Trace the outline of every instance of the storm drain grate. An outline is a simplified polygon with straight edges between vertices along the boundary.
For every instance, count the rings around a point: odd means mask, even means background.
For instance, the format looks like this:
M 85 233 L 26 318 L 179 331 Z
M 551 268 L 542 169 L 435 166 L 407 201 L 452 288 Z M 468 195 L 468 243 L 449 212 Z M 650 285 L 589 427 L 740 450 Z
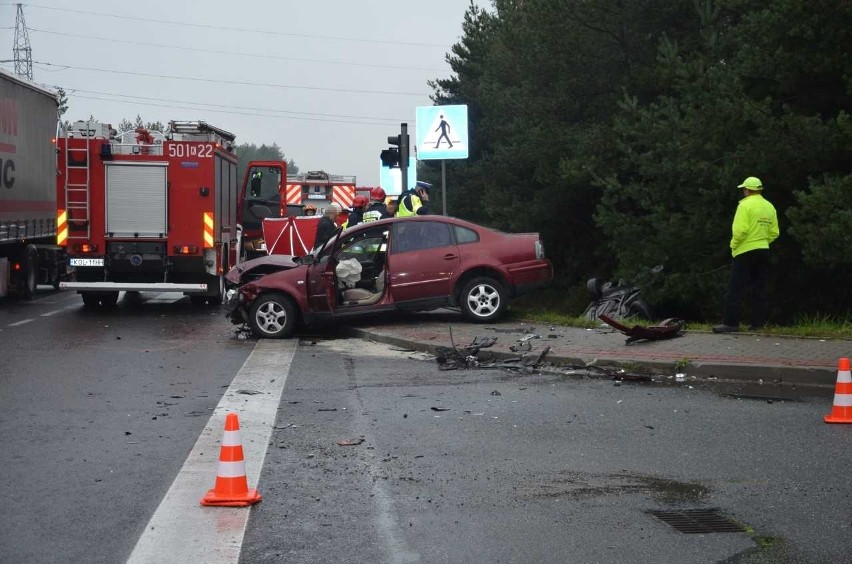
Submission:
M 717 509 L 701 509 L 699 510 L 661 511 L 647 511 L 651 514 L 667 523 L 680 532 L 688 534 L 727 533 L 746 532 L 743 527 L 730 518 L 725 516 Z

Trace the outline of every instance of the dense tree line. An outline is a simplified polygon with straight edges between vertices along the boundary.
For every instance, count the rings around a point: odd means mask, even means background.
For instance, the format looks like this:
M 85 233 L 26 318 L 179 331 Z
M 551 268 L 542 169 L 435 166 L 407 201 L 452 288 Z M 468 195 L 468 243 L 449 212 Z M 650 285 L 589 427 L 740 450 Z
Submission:
M 447 56 L 453 75 L 433 82 L 435 104 L 468 104 L 471 158 L 447 163 L 450 213 L 510 231 L 541 231 L 561 285 L 579 285 L 593 275 L 632 277 L 643 267 L 665 264 L 666 277 L 652 292 L 663 313 L 710 320 L 719 318 L 729 264 L 730 223 L 741 193 L 736 187 L 747 175 L 763 179 L 765 195 L 777 208 L 783 234 L 773 247 L 772 320 L 783 323 L 803 314 L 847 315 L 852 307 L 852 118 L 852 3 L 840 0 L 495 0 L 487 11 L 471 4 L 465 16 L 462 37 Z M 431 161 L 420 175 L 438 178 Z

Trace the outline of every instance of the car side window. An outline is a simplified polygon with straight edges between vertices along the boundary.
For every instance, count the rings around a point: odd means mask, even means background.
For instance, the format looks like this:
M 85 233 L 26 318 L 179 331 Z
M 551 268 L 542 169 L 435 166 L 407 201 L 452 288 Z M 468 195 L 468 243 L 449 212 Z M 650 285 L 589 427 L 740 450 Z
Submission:
M 335 259 L 342 260 L 356 257 L 359 261 L 372 260 L 377 253 L 385 251 L 385 243 L 386 233 L 383 228 L 379 228 L 360 232 L 345 239 L 340 246 Z
M 479 241 L 479 237 L 476 231 L 460 226 L 456 225 L 453 226 L 457 244 L 474 243 Z
M 392 246 L 393 252 L 399 253 L 448 246 L 453 244 L 448 224 L 441 222 L 423 221 L 414 221 L 410 222 L 399 222 L 395 224 L 393 241 Z

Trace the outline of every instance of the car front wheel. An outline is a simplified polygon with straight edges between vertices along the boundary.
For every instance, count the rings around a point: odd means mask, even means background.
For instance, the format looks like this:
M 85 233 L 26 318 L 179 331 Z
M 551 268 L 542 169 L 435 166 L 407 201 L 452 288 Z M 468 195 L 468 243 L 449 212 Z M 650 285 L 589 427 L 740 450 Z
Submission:
M 479 277 L 471 280 L 464 286 L 461 296 L 461 305 L 463 313 L 470 319 L 476 322 L 489 322 L 498 318 L 506 308 L 506 291 L 500 283 L 490 277 Z
M 291 298 L 280 293 L 270 293 L 258 297 L 250 309 L 249 321 L 252 331 L 257 337 L 266 338 L 286 338 L 292 335 L 296 322 L 297 312 L 296 307 Z

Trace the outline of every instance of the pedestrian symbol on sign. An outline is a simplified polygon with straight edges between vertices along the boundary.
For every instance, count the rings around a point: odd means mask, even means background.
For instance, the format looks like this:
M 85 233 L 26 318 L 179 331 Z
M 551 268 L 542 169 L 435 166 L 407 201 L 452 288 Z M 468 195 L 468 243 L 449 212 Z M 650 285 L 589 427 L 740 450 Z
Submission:
M 453 145 L 447 133 L 451 128 L 445 119 L 443 115 L 439 115 L 440 121 L 438 129 L 441 129 L 441 134 L 438 139 L 434 148 L 438 149 L 440 145 L 441 139 L 446 139 L 451 149 Z

